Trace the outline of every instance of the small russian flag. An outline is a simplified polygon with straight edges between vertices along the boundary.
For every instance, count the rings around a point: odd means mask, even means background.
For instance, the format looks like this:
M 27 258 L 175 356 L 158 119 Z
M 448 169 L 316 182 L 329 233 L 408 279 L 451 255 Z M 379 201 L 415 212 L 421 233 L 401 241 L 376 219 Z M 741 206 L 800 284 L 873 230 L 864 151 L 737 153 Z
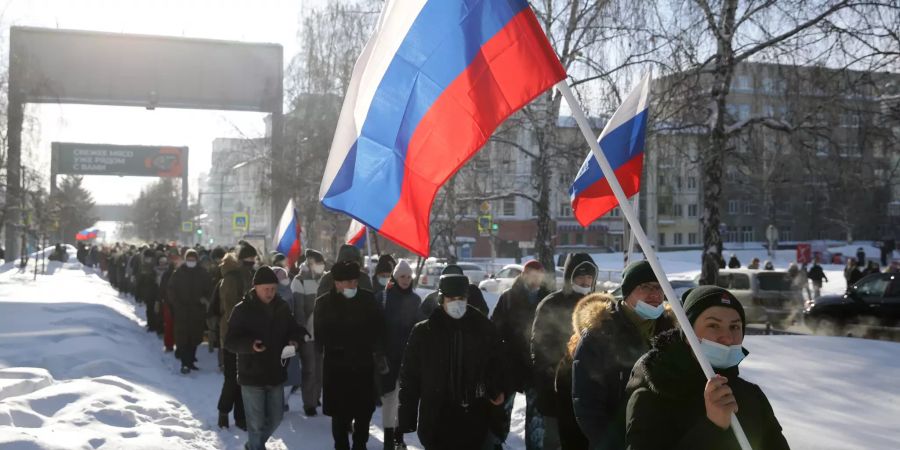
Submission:
M 599 146 L 608 160 L 626 196 L 631 197 L 639 192 L 644 152 L 645 134 L 649 113 L 649 96 L 650 78 L 649 73 L 629 95 L 607 123 L 598 139 Z M 589 151 L 569 191 L 575 218 L 584 227 L 607 213 L 619 204 L 612 191 L 608 181 L 604 176 L 596 159 Z
M 352 220 L 346 236 L 346 243 L 354 246 L 360 249 L 364 249 L 366 245 L 367 235 L 367 227 L 357 220 Z
M 292 198 L 287 205 L 282 215 L 275 233 L 275 246 L 277 251 L 286 256 L 288 267 L 293 267 L 293 265 L 299 258 L 302 251 L 301 232 L 302 231 L 298 215 Z

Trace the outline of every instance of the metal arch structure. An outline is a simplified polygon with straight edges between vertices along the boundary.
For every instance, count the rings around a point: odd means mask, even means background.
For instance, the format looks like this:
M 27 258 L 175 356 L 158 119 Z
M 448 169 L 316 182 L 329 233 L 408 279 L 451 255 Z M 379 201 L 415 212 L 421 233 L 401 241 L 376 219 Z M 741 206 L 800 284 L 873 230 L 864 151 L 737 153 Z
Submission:
M 9 45 L 7 194 L 6 192 L 5 241 L 7 255 L 19 255 L 16 229 L 21 229 L 23 193 L 21 187 L 21 135 L 24 117 L 23 108 L 28 103 L 63 103 L 143 107 L 148 109 L 165 108 L 247 111 L 271 113 L 271 158 L 273 174 L 278 169 L 274 162 L 282 159 L 283 87 L 283 50 L 281 45 L 200 39 L 25 27 L 11 27 Z M 271 201 L 281 204 L 286 194 L 274 185 Z M 271 208 L 275 224 L 276 208 Z

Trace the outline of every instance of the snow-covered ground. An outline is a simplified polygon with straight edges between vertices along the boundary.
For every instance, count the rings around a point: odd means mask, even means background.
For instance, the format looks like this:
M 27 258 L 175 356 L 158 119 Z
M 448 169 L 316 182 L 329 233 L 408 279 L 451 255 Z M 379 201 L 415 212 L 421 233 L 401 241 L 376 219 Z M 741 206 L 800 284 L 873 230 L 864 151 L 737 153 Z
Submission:
M 178 364 L 171 354 L 164 353 L 159 338 L 144 331 L 144 312 L 128 298 L 120 297 L 102 278 L 76 264 L 51 265 L 51 275 L 39 275 L 35 282 L 31 271 L 21 272 L 10 264 L 0 268 L 0 449 L 238 449 L 243 445 L 245 434 L 236 429 L 221 431 L 215 427 L 217 398 L 222 383 L 214 356 L 203 345 L 198 351 L 200 371 L 186 376 L 178 373 Z M 900 386 L 895 379 L 900 370 L 900 343 L 813 336 L 749 336 L 745 345 L 752 353 L 742 365 L 745 378 L 759 384 L 769 396 L 793 449 L 900 449 Z M 268 447 L 274 449 L 331 449 L 330 423 L 327 417 L 306 418 L 301 412 L 299 396 L 290 397 L 290 410 Z M 699 256 L 690 252 L 663 254 L 663 265 L 674 273 L 695 273 Z M 512 434 L 506 448 L 522 449 L 523 401 L 519 396 L 514 414 Z M 375 412 L 369 448 L 381 448 L 380 412 Z M 407 436 L 412 448 L 420 448 L 414 436 Z M 833 281 L 844 284 L 839 269 Z M 829 290 L 842 291 L 844 286 L 829 285 Z M 598 257 L 601 267 L 607 262 Z

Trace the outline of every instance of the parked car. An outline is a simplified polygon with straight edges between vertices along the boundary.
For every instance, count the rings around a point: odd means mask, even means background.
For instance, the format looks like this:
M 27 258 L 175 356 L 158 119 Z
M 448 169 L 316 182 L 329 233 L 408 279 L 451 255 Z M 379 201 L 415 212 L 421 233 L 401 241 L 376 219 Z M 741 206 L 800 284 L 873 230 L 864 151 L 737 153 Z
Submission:
M 443 262 L 427 263 L 424 268 L 423 272 L 418 280 L 418 287 L 423 288 L 436 289 L 440 278 L 441 273 L 447 264 Z M 470 283 L 477 284 L 489 278 L 484 268 L 476 264 L 462 262 L 455 264 L 461 267 L 463 272 L 469 279 Z
M 717 285 L 732 292 L 741 303 L 744 309 L 748 323 L 763 323 L 768 322 L 781 325 L 791 321 L 802 308 L 802 297 L 800 291 L 792 288 L 792 277 L 785 271 L 741 269 L 721 269 L 718 274 Z
M 479 288 L 483 291 L 495 294 L 500 294 L 511 287 L 515 280 L 524 270 L 523 265 L 519 264 L 510 264 L 505 266 L 495 274 L 480 283 Z M 564 271 L 560 268 L 556 268 L 555 272 L 556 284 L 557 287 L 562 286 L 564 274 Z
M 814 300 L 807 301 L 803 311 L 803 323 L 815 331 L 825 325 L 833 327 L 837 333 L 843 334 L 842 330 L 847 327 L 857 325 L 892 327 L 900 326 L 900 276 L 892 273 L 879 273 L 866 276 L 850 287 L 844 295 L 826 295 Z

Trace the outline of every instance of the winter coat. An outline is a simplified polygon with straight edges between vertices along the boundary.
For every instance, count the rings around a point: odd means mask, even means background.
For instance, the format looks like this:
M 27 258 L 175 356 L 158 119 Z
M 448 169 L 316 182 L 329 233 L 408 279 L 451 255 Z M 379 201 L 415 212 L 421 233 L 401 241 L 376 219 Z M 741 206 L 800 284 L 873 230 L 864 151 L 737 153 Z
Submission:
M 638 328 L 626 314 L 624 301 L 620 300 L 610 304 L 604 314 L 600 314 L 595 325 L 588 329 L 574 352 L 572 384 L 572 402 L 576 419 L 581 430 L 588 439 L 592 450 L 625 448 L 625 414 L 627 402 L 626 388 L 632 369 L 639 358 L 650 349 L 650 342 L 645 341 Z M 660 334 L 673 328 L 672 320 L 664 314 L 656 320 L 654 333 Z
M 421 443 L 427 448 L 440 444 L 445 448 L 475 449 L 483 444 L 489 429 L 489 419 L 493 406 L 488 399 L 496 399 L 503 391 L 502 363 L 499 358 L 500 340 L 492 323 L 482 314 L 470 307 L 461 319 L 454 319 L 447 315 L 442 308 L 435 309 L 430 318 L 417 324 L 412 331 L 403 359 L 400 377 L 399 408 L 399 430 L 403 433 L 417 431 Z
M 352 245 L 345 244 L 339 249 L 337 262 L 350 261 L 362 262 L 362 256 L 360 250 Z M 317 297 L 327 294 L 334 288 L 334 281 L 331 272 L 325 273 L 319 282 L 317 290 Z M 358 288 L 373 292 L 373 288 L 370 277 L 362 269 L 358 279 Z
M 489 309 L 482 292 L 476 285 L 470 283 L 468 290 L 467 303 L 486 316 L 489 314 Z M 440 302 L 440 295 L 438 291 L 430 292 L 423 301 L 421 307 L 422 317 L 430 317 L 434 310 L 439 308 Z
M 187 347 L 199 345 L 202 341 L 205 327 L 206 311 L 206 305 L 208 301 L 210 283 L 207 271 L 200 267 L 189 268 L 185 265 L 181 265 L 172 275 L 167 287 L 170 303 L 174 305 L 175 317 L 175 334 L 176 344 L 180 347 Z
M 384 339 L 384 319 L 371 291 L 359 289 L 355 297 L 348 299 L 333 289 L 317 299 L 314 314 L 317 345 L 322 347 L 324 354 L 323 379 L 323 414 L 330 416 L 353 416 L 371 413 L 375 406 L 375 359 L 382 359 L 381 352 Z
M 588 450 L 589 446 L 589 442 L 587 438 L 581 430 L 578 424 L 575 416 L 572 398 L 572 367 L 573 362 L 569 357 L 564 357 L 560 362 L 557 368 L 555 381 L 555 385 L 557 406 L 557 421 L 559 437 L 562 450 Z
M 853 285 L 860 280 L 865 277 L 866 274 L 858 267 L 851 270 L 847 271 L 848 275 L 847 276 L 847 285 L 848 287 Z
M 732 269 L 736 268 L 740 268 L 741 266 L 740 262 L 736 256 L 732 256 L 729 260 L 728 264 L 728 268 L 732 268 Z
M 420 312 L 421 298 L 411 289 L 402 289 L 395 284 L 391 289 L 376 293 L 376 299 L 383 311 L 385 326 L 385 334 L 384 353 L 388 366 L 388 374 L 382 376 L 382 386 L 383 392 L 391 392 L 395 389 L 403 356 L 409 336 L 415 324 L 425 319 Z
M 820 285 L 823 280 L 828 281 L 826 276 L 821 266 L 815 263 L 810 269 L 808 274 L 808 278 L 814 282 Z
M 727 450 L 740 448 L 731 429 L 722 430 L 706 417 L 704 398 L 706 378 L 679 330 L 672 330 L 657 337 L 654 341 L 652 350 L 642 357 L 634 367 L 627 389 L 629 396 L 626 419 L 626 439 L 629 450 L 689 449 L 694 450 Z M 738 367 L 715 371 L 726 377 L 740 408 L 736 414 L 753 449 L 780 450 L 789 448 L 772 408 L 765 395 L 758 386 L 739 377 Z
M 491 316 L 491 320 L 495 324 L 501 339 L 509 384 L 505 390 L 508 395 L 517 392 L 524 392 L 533 385 L 533 369 L 531 355 L 532 328 L 538 303 L 550 293 L 542 286 L 538 288 L 534 301 L 530 301 L 528 290 L 522 277 L 518 277 L 510 288 L 501 294 Z
M 251 289 L 240 303 L 235 305 L 228 321 L 228 329 L 225 339 L 224 347 L 229 351 L 237 354 L 238 383 L 243 386 L 278 386 L 283 384 L 287 377 L 285 365 L 282 365 L 281 356 L 283 349 L 292 341 L 301 343 L 306 331 L 297 324 L 286 302 L 277 296 L 268 304 L 263 303 L 257 296 L 255 290 Z M 266 349 L 262 352 L 254 352 L 253 347 L 254 340 L 261 340 Z
M 135 278 L 134 295 L 137 300 L 143 302 L 154 302 L 158 299 L 160 294 L 159 289 L 161 288 L 157 285 L 154 268 L 156 264 L 142 262 Z
M 229 321 L 233 308 L 244 299 L 245 295 L 252 285 L 253 270 L 245 266 L 238 260 L 236 255 L 232 253 L 227 253 L 220 264 L 220 270 L 222 274 L 222 281 L 219 289 L 220 315 L 219 333 L 224 347 L 224 338 L 228 332 Z
M 557 366 L 566 353 L 566 345 L 572 333 L 572 315 L 577 303 L 584 296 L 572 290 L 573 275 L 575 268 L 582 264 L 593 264 L 593 260 L 586 254 L 581 253 L 570 255 L 566 262 L 565 269 L 564 285 L 562 289 L 552 293 L 540 302 L 536 310 L 531 342 L 531 354 L 537 394 L 538 409 L 543 416 L 557 417 L 554 383 Z
M 314 313 L 318 289 L 321 276 L 315 276 L 307 264 L 304 263 L 300 265 L 300 271 L 294 278 L 291 283 L 292 296 L 298 312 L 300 309 L 300 305 L 302 305 L 303 316 L 306 320 L 305 327 L 314 340 L 315 335 L 314 328 Z

